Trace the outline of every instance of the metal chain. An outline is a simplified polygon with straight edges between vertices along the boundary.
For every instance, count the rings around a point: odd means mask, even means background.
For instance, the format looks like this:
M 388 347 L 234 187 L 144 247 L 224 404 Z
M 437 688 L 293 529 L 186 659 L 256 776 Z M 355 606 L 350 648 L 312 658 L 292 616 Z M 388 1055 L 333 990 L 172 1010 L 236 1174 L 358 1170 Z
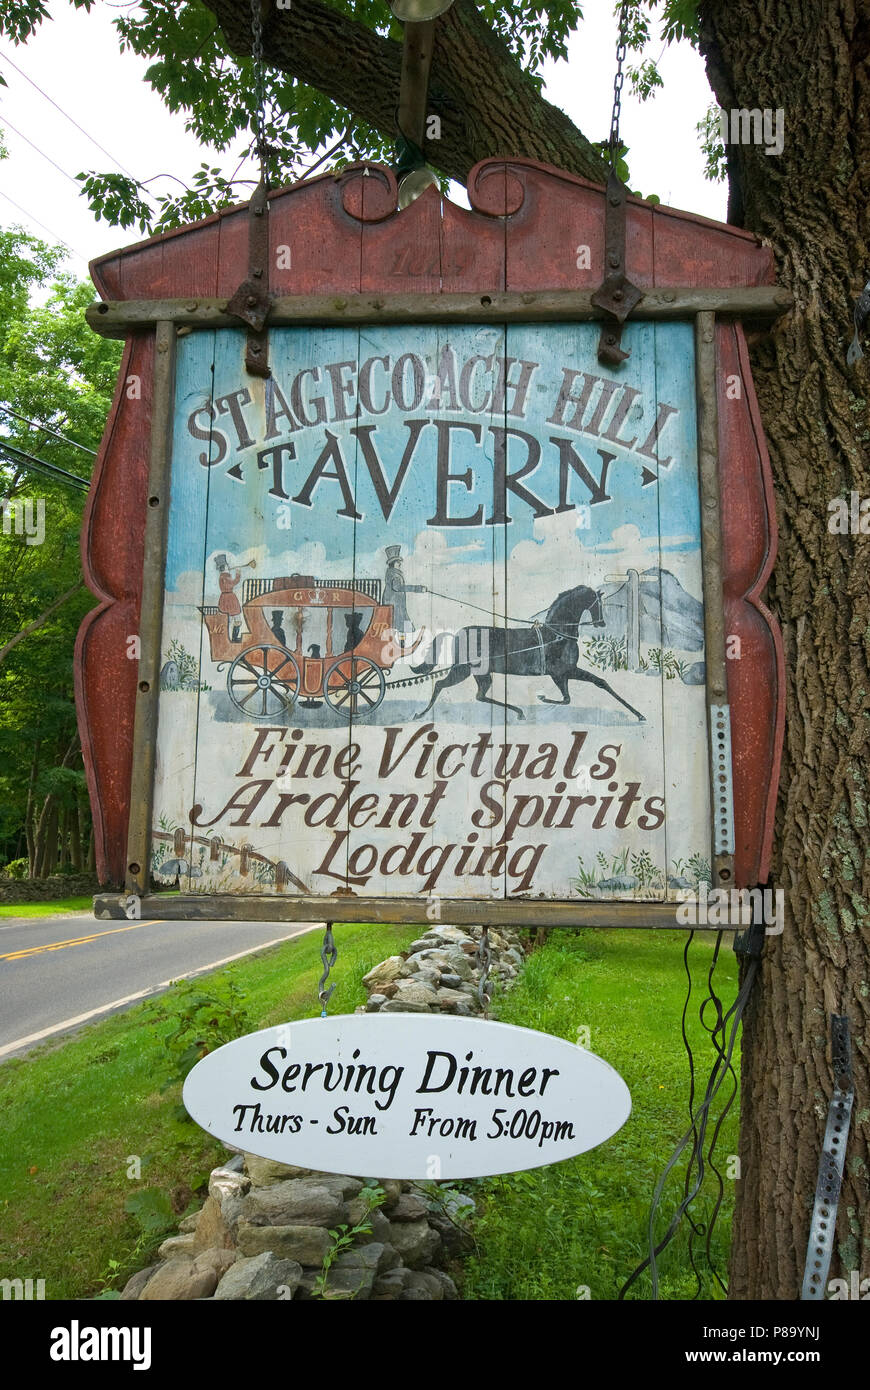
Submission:
M 319 982 L 318 996 L 321 1004 L 321 1017 L 325 1018 L 327 1014 L 327 1004 L 335 988 L 335 982 L 326 988 L 327 981 L 331 970 L 337 959 L 337 950 L 332 933 L 332 924 L 327 922 L 320 955 L 324 970 Z
M 614 81 L 614 95 L 609 142 L 609 156 L 611 169 L 615 169 L 620 145 L 620 136 L 619 127 L 621 111 L 621 95 L 624 82 L 623 64 L 627 53 L 627 0 L 621 0 L 619 15 L 619 26 L 616 51 L 616 71 Z
M 478 992 L 480 1004 L 485 1016 L 487 1016 L 492 993 L 487 991 L 488 980 L 491 957 L 488 934 L 488 927 L 484 926 L 481 931 L 476 958 L 476 964 L 480 973 Z
M 255 129 L 256 133 L 255 148 L 260 164 L 260 176 L 264 186 L 268 186 L 267 166 L 268 147 L 266 143 L 265 104 L 265 78 L 262 18 L 260 4 L 260 0 L 251 0 L 252 54 L 255 100 L 256 104 L 255 117 Z

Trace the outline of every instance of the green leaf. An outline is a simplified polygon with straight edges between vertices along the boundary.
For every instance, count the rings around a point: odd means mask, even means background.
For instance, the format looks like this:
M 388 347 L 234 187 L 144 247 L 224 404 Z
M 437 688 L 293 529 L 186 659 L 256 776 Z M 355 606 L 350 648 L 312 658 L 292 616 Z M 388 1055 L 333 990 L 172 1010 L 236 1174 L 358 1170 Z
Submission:
M 125 1211 L 137 1221 L 143 1233 L 152 1236 L 158 1235 L 174 1226 L 175 1221 L 169 1197 L 165 1192 L 157 1188 L 142 1188 L 129 1195 L 124 1204 Z

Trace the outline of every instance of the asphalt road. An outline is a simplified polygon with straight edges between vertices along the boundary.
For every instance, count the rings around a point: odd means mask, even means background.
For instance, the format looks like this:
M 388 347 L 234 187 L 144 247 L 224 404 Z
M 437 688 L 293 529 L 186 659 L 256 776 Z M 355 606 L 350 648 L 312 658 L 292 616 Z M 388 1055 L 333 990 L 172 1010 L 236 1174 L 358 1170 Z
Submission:
M 20 1053 L 54 1035 L 63 1033 L 129 1006 L 167 987 L 172 981 L 195 975 L 312 930 L 312 924 L 267 922 L 97 921 L 90 913 L 74 916 L 0 922 L 0 1059 Z

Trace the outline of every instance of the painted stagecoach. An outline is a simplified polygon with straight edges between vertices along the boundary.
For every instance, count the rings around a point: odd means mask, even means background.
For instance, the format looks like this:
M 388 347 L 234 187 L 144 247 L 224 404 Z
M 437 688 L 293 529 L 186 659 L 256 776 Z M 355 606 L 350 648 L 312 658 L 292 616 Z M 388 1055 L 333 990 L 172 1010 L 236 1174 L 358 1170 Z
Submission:
M 234 708 L 250 718 L 277 718 L 291 713 L 298 700 L 303 707 L 314 708 L 324 702 L 339 719 L 362 719 L 372 714 L 382 702 L 387 686 L 385 675 L 401 650 L 393 640 L 394 606 L 382 603 L 380 579 L 332 580 L 297 573 L 287 576 L 244 580 L 241 606 L 237 617 L 224 606 L 202 606 L 200 610 L 208 633 L 211 659 L 222 673 L 226 669 L 227 692 Z

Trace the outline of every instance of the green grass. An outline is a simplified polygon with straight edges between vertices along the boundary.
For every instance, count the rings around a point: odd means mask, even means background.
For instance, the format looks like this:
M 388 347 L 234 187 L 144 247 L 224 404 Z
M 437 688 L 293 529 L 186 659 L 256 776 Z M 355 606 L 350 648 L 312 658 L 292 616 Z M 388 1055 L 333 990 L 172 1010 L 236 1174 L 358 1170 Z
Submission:
M 590 1047 L 619 1070 L 632 1090 L 633 1115 L 615 1138 L 577 1159 L 533 1171 L 468 1184 L 478 1202 L 477 1250 L 460 1274 L 467 1300 L 574 1300 L 585 1285 L 593 1299 L 614 1299 L 629 1272 L 645 1256 L 648 1209 L 655 1182 L 687 1122 L 688 1077 L 679 1031 L 685 990 L 681 933 L 594 931 L 570 934 L 554 931 L 549 944 L 531 957 L 515 989 L 496 1003 L 496 1017 L 577 1041 L 579 1028 L 591 1029 Z M 147 1236 L 124 1208 L 130 1195 L 151 1188 L 169 1196 L 176 1215 L 195 1203 L 194 1190 L 226 1152 L 217 1141 L 175 1116 L 181 1088 L 160 1091 L 171 1066 L 162 1038 L 170 1025 L 155 1023 L 148 1003 L 89 1027 L 73 1040 L 60 1040 L 0 1066 L 0 1277 L 45 1278 L 48 1299 L 91 1297 L 109 1282 L 116 1288 L 148 1262 L 161 1236 Z M 231 978 L 244 990 L 253 1028 L 315 1014 L 321 933 L 313 933 L 199 979 L 205 989 Z M 335 928 L 339 954 L 331 1013 L 350 1013 L 365 998 L 360 979 L 373 965 L 415 939 L 421 928 L 348 925 Z M 689 1017 L 702 1086 L 714 1054 L 696 1016 L 713 940 L 698 936 L 691 948 L 695 981 Z M 668 1298 L 693 1298 L 696 1288 L 683 1235 L 660 1257 L 661 1295 Z M 726 1274 L 733 1184 L 728 1178 L 712 1251 L 717 1269 Z M 731 950 L 723 948 L 716 978 L 727 1009 L 736 991 L 736 966 Z M 656 1233 L 659 1239 L 682 1195 L 679 1167 L 666 1188 Z M 736 1104 L 717 1143 L 720 1170 L 736 1148 Z M 629 1291 L 629 1297 L 649 1297 L 647 1274 Z M 140 1180 L 126 1176 L 132 1155 L 143 1161 Z M 719 1296 L 718 1286 L 707 1272 L 701 1297 Z M 704 1220 L 712 1199 L 702 1194 L 695 1220 Z M 704 1264 L 702 1237 L 696 1263 Z
M 87 1028 L 73 1040 L 57 1041 L 0 1066 L 0 1277 L 45 1278 L 47 1299 L 91 1297 L 107 1283 L 120 1288 L 131 1273 L 147 1264 L 160 1236 L 143 1237 L 141 1228 L 125 1211 L 125 1201 L 137 1190 L 154 1187 L 169 1195 L 176 1214 L 188 1209 L 194 1189 L 225 1156 L 225 1148 L 191 1123 L 176 1118 L 180 1085 L 162 1094 L 161 1084 L 172 1068 L 162 1040 L 170 1025 L 153 1022 L 154 1004 L 146 1003 Z M 317 931 L 198 979 L 204 989 L 232 978 L 246 993 L 244 1004 L 255 1028 L 317 1014 L 321 934 Z M 334 928 L 339 954 L 333 977 L 338 984 L 329 1005 L 332 1013 L 350 1013 L 366 998 L 361 976 L 384 958 L 399 951 L 419 935 L 420 928 L 352 924 Z M 133 1155 L 141 1159 L 141 1178 L 135 1182 L 127 1176 Z
M 9 917 L 34 917 L 50 917 L 64 912 L 81 911 L 93 911 L 93 896 L 80 896 L 51 901 L 27 902 L 0 905 L 0 918 Z
M 504 1178 L 487 1179 L 471 1185 L 481 1209 L 474 1227 L 479 1251 L 464 1266 L 462 1297 L 471 1300 L 574 1300 L 584 1286 L 592 1299 L 614 1299 L 629 1273 L 646 1256 L 649 1203 L 659 1175 L 688 1124 L 688 1066 L 680 1035 L 680 1019 L 686 991 L 682 932 L 589 931 L 567 934 L 554 930 L 547 946 L 533 954 L 515 988 L 499 1001 L 494 1017 L 577 1041 L 581 1026 L 592 1030 L 588 1047 L 620 1071 L 632 1094 L 632 1114 L 623 1129 L 604 1145 L 572 1160 Z M 715 1053 L 697 1018 L 714 941 L 700 934 L 689 949 L 694 983 L 687 1024 L 696 1058 L 696 1078 L 703 1092 Z M 727 1176 L 726 1156 L 737 1151 L 737 1105 L 735 1101 L 716 1144 L 716 1159 L 724 1180 L 725 1200 L 715 1228 L 711 1251 L 716 1269 L 726 1279 L 734 1183 Z M 692 1299 L 698 1287 L 689 1263 L 687 1237 L 681 1234 L 659 1258 L 661 1298 Z M 715 978 L 726 1011 L 737 993 L 736 962 L 730 947 L 722 946 Z M 684 1161 L 665 1186 L 655 1239 L 659 1241 L 683 1195 Z M 723 1297 L 704 1260 L 704 1236 L 696 1241 L 696 1263 L 703 1273 L 702 1298 Z M 692 1209 L 698 1223 L 707 1219 L 718 1188 L 711 1178 Z M 643 1274 L 626 1297 L 650 1297 L 650 1276 Z M 715 1118 L 733 1086 L 728 1077 L 713 1107 Z

